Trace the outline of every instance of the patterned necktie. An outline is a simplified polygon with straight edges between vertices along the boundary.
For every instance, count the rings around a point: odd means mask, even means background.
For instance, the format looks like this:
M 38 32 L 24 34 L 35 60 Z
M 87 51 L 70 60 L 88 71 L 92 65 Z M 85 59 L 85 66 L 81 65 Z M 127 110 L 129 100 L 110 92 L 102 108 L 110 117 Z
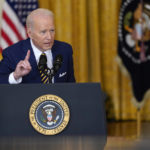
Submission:
M 39 60 L 38 68 L 40 72 L 41 80 L 44 84 L 48 84 L 49 82 L 48 71 L 47 62 L 47 58 L 45 53 L 42 53 Z

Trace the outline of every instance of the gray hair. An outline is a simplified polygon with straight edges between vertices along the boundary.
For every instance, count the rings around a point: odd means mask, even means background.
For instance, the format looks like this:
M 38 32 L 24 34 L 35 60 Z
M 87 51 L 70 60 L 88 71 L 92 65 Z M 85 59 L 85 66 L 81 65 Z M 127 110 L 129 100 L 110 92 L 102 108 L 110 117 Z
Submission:
M 54 17 L 54 15 L 52 11 L 47 9 L 41 8 L 39 8 L 34 10 L 27 16 L 26 23 L 27 28 L 29 28 L 33 27 L 34 21 L 33 22 L 34 19 L 33 18 L 37 16 L 44 15 L 42 16 L 47 16 Z

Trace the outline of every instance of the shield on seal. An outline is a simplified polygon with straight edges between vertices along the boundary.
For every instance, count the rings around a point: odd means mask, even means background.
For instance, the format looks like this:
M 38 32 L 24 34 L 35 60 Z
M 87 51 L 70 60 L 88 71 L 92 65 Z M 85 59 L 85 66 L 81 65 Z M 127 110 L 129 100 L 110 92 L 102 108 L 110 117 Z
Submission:
M 51 114 L 48 114 L 47 116 L 47 120 L 50 122 L 52 119 L 53 118 Z

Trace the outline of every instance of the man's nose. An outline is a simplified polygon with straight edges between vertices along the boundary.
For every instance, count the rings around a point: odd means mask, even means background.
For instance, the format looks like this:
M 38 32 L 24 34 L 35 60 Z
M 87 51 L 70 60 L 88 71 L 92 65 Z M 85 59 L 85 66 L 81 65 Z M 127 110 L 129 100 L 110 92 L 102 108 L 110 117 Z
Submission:
M 47 38 L 50 39 L 52 38 L 51 32 L 47 32 Z

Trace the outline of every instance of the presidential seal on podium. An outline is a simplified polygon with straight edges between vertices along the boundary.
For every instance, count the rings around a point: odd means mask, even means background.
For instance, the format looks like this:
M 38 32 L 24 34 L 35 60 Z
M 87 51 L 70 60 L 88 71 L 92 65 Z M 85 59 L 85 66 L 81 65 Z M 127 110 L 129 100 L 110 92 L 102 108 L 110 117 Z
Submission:
M 54 135 L 59 133 L 63 131 L 66 127 L 69 121 L 70 117 L 70 113 L 69 108 L 66 102 L 61 98 L 55 95 L 48 94 L 39 97 L 36 99 L 35 100 L 32 104 L 29 111 L 29 117 L 31 124 L 35 130 L 42 134 L 47 135 Z

